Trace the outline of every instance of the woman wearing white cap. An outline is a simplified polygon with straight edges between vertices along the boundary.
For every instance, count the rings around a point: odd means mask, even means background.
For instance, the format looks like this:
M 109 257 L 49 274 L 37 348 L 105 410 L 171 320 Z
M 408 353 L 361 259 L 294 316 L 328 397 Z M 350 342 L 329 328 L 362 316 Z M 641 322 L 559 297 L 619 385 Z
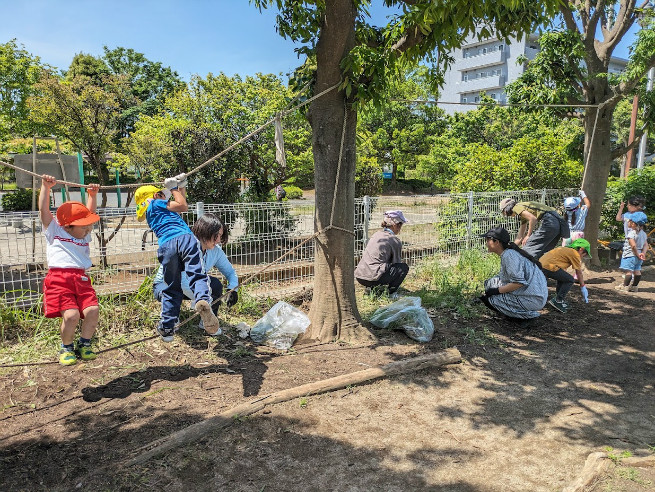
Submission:
M 408 222 L 400 210 L 386 211 L 381 225 L 382 230 L 378 231 L 369 239 L 360 261 L 355 271 L 355 276 L 358 282 L 366 287 L 368 292 L 372 287 L 381 286 L 388 286 L 389 294 L 394 294 L 402 283 L 408 272 L 409 266 L 401 260 L 401 252 L 402 244 L 398 236 L 403 224 Z

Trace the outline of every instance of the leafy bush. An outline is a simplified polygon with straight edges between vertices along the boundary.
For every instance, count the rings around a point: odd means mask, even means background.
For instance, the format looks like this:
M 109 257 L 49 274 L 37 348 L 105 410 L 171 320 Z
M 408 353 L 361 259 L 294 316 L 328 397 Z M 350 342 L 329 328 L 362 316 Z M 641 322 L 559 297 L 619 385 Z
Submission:
M 356 165 L 355 184 L 355 197 L 361 197 L 366 195 L 373 196 L 377 196 L 381 194 L 382 190 L 382 169 L 375 157 L 368 157 L 358 156 Z
M 608 185 L 604 202 L 602 207 L 600 228 L 609 238 L 618 239 L 623 237 L 624 231 L 622 223 L 616 221 L 616 217 L 621 201 L 626 201 L 630 196 L 640 195 L 646 198 L 646 213 L 651 224 L 655 223 L 655 166 L 650 166 L 645 168 L 640 172 L 634 170 L 629 174 L 627 179 L 611 179 Z M 624 208 L 624 212 L 627 212 L 627 208 Z
M 32 209 L 32 189 L 18 189 L 14 191 L 3 195 L 1 199 L 2 207 L 4 211 L 28 211 Z M 38 201 L 39 189 L 37 192 L 37 203 Z
M 302 198 L 303 194 L 303 193 L 302 189 L 296 186 L 290 185 L 283 185 L 283 187 L 286 193 L 286 198 L 289 199 L 298 199 Z

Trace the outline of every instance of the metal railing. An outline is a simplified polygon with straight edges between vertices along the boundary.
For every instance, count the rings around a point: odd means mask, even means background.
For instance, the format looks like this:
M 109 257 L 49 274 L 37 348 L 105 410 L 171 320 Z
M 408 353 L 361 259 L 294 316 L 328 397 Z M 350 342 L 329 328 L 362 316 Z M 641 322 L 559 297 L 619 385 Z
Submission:
M 403 256 L 410 264 L 437 253 L 452 255 L 468 248 L 483 248 L 483 241 L 478 236 L 494 225 L 502 224 L 513 233 L 518 230 L 518 219 L 501 217 L 498 203 L 508 195 L 520 200 L 537 200 L 556 207 L 574 190 L 537 190 L 533 191 L 448 194 L 424 196 L 382 197 L 363 197 L 355 200 L 355 258 L 359 258 L 368 239 L 380 226 L 384 210 L 402 209 L 409 222 L 402 228 Z M 249 277 L 314 233 L 314 202 L 309 200 L 293 200 L 286 202 L 219 204 L 195 204 L 183 217 L 191 226 L 202 213 L 212 212 L 218 214 L 230 228 L 230 239 L 224 250 L 241 278 Z M 94 228 L 91 253 L 94 266 L 91 273 L 98 294 L 114 294 L 134 291 L 158 268 L 156 239 L 145 222 L 137 222 L 134 207 L 99 209 L 101 220 Z M 23 306 L 33 305 L 40 298 L 43 279 L 47 270 L 46 245 L 37 212 L 0 213 L 0 305 Z M 267 269 L 250 285 L 250 293 L 278 297 L 311 285 L 313 279 L 314 244 L 310 241 L 280 262 Z

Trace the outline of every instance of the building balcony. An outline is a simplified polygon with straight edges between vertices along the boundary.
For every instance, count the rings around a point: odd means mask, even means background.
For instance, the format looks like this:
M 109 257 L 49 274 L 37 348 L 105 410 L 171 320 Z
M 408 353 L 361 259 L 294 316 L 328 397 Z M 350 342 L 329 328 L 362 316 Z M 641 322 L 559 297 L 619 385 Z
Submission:
M 496 50 L 484 54 L 476 55 L 465 58 L 458 59 L 455 63 L 454 69 L 461 71 L 465 71 L 499 64 L 504 62 L 505 58 L 504 55 L 504 51 Z
M 457 89 L 458 94 L 483 91 L 489 92 L 491 90 L 504 87 L 505 82 L 505 78 L 502 74 L 497 76 L 491 76 L 463 81 L 460 82 Z

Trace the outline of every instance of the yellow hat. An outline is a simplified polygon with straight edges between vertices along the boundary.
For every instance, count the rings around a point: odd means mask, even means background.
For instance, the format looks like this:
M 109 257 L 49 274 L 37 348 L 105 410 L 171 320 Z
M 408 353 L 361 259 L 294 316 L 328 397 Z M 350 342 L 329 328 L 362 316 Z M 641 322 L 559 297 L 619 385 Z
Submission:
M 145 214 L 147 210 L 149 204 L 152 200 L 155 194 L 160 191 L 160 188 L 150 185 L 146 185 L 138 188 L 135 195 L 137 220 L 142 221 L 145 219 Z

